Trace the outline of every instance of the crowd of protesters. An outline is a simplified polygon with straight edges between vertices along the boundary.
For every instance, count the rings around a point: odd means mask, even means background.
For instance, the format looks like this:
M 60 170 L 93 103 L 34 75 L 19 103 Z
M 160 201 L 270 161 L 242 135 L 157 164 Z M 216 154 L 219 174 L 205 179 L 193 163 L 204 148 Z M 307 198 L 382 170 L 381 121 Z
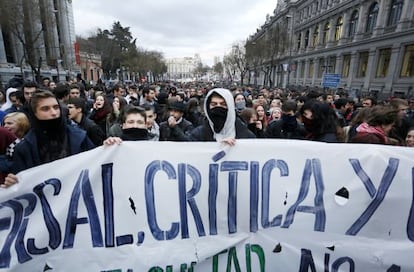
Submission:
M 392 98 L 381 101 L 369 96 L 356 99 L 347 96 L 346 92 L 336 92 L 317 90 L 307 90 L 301 91 L 263 88 L 224 86 L 212 83 L 184 83 L 160 82 L 156 84 L 116 85 L 109 87 L 104 84 L 88 85 L 79 75 L 76 80 L 57 84 L 46 77 L 41 84 L 31 82 L 11 81 L 5 91 L 0 90 L 0 118 L 2 126 L 0 130 L 0 184 L 5 188 L 17 182 L 16 173 L 22 170 L 85 151 L 101 145 L 119 144 L 123 141 L 139 140 L 158 141 L 219 141 L 233 146 L 238 138 L 268 138 L 318 141 L 332 143 L 357 143 L 393 145 L 414 147 L 414 99 Z

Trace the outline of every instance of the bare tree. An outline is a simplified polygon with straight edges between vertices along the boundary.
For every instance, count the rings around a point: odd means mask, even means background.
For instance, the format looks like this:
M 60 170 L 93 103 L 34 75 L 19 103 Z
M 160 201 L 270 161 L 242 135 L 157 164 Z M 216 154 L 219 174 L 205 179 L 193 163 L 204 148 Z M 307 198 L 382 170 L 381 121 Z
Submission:
M 269 86 L 273 87 L 273 71 L 274 73 L 278 64 L 279 66 L 279 59 L 284 53 L 289 44 L 287 25 L 282 25 L 277 23 L 267 32 L 266 41 L 266 49 L 265 53 L 266 57 L 266 63 L 262 66 L 265 67 L 266 72 L 266 78 L 269 82 Z
M 247 69 L 249 73 L 249 82 L 251 81 L 250 76 L 250 72 L 254 72 L 254 85 L 257 85 L 257 78 L 259 75 L 259 71 L 261 66 L 264 61 L 265 57 L 264 52 L 265 54 L 266 43 L 262 36 L 260 39 L 256 39 L 255 41 L 248 40 L 245 45 L 246 51 L 246 55 Z
M 243 83 L 247 72 L 248 71 L 247 66 L 246 58 L 245 47 L 242 43 L 237 43 L 232 46 L 232 50 L 231 51 L 228 55 L 224 56 L 223 61 L 225 68 L 226 73 L 229 77 L 231 81 L 235 80 L 237 74 L 240 78 L 241 83 Z
M 256 36 L 250 39 L 246 43 L 246 55 L 249 71 L 253 71 L 255 76 L 254 80 L 254 84 L 257 85 L 257 77 L 260 71 L 264 73 L 263 85 L 273 86 L 274 73 L 279 64 L 279 60 L 283 57 L 289 43 L 287 25 L 276 23 L 264 34 Z
M 221 62 L 216 63 L 213 67 L 213 71 L 216 73 L 221 75 L 222 74 L 224 70 L 223 67 L 223 63 Z

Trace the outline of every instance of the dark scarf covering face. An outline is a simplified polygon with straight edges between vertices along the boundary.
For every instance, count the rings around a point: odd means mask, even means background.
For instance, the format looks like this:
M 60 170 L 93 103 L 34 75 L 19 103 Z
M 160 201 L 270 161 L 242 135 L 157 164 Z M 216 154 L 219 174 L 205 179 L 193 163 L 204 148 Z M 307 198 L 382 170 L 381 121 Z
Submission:
M 122 132 L 121 139 L 127 141 L 133 141 L 144 140 L 148 140 L 149 136 L 148 135 L 148 131 L 147 129 L 137 128 L 126 128 L 128 129 L 123 129 Z
M 208 109 L 208 113 L 212 122 L 213 122 L 215 132 L 218 133 L 222 130 L 225 124 L 227 118 L 227 114 L 228 110 L 222 107 L 215 107 L 211 109 Z
M 37 145 L 39 152 L 40 160 L 42 164 L 66 157 L 70 154 L 69 142 L 67 138 L 66 131 L 66 120 L 61 116 L 57 118 L 48 120 L 39 120 L 29 108 L 29 114 L 31 122 L 32 127 L 36 136 L 37 141 Z
M 247 126 L 249 130 L 255 133 L 256 133 L 257 127 L 256 128 L 256 123 L 249 123 Z
M 305 117 L 303 117 L 302 120 L 305 128 L 307 132 L 307 134 L 306 138 L 311 139 L 314 137 L 314 125 L 312 121 L 312 119 L 309 119 Z
M 296 117 L 297 116 L 293 115 L 282 114 L 281 119 L 283 120 L 282 127 L 283 130 L 289 132 L 294 132 L 297 127 L 297 122 Z
M 59 159 L 66 157 L 70 154 L 69 149 L 68 140 L 66 136 L 66 128 L 62 117 L 59 117 L 55 119 L 45 120 L 38 120 L 37 123 L 38 126 L 34 129 L 37 137 L 37 143 L 39 150 L 40 159 L 42 163 L 47 163 Z
M 111 107 L 106 101 L 103 106 L 103 107 L 93 111 L 92 115 L 90 117 L 93 121 L 98 122 L 103 120 L 107 117 L 110 112 L 111 114 Z

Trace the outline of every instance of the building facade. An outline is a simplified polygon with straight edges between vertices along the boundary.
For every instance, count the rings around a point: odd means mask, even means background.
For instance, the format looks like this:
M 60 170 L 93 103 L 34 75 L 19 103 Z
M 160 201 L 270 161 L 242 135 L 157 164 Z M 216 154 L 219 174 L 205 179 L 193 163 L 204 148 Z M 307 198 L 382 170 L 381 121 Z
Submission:
M 167 71 L 167 78 L 172 80 L 176 80 L 193 79 L 197 76 L 196 74 L 196 70 L 198 66 L 201 62 L 201 58 L 197 53 L 194 57 L 174 58 L 166 59 Z
M 49 77 L 55 81 L 65 80 L 66 77 L 75 75 L 80 72 L 79 62 L 76 61 L 75 42 L 76 40 L 72 4 L 72 0 L 18 0 L 14 1 L 3 1 L 1 4 L 3 9 L 8 9 L 13 15 L 5 17 L 1 20 L 0 27 L 0 73 L 2 84 L 6 83 L 11 78 L 17 76 L 29 80 L 34 80 L 35 76 L 33 71 L 33 67 L 39 70 L 41 76 L 45 77 Z
M 296 1 L 279 1 L 273 15 L 256 34 L 250 37 L 251 42 L 260 38 L 276 24 L 283 24 L 288 31 L 289 45 L 279 57 L 273 72 L 275 85 L 283 87 L 290 86 L 323 86 L 324 74 L 335 74 L 341 79 L 337 87 L 347 91 L 353 96 L 369 94 L 381 97 L 398 96 L 413 97 L 414 91 L 414 1 L 407 0 L 298 0 Z
M 101 80 L 103 76 L 102 63 L 101 55 L 88 53 L 80 51 L 79 55 L 80 57 L 80 66 L 82 77 L 87 83 L 93 85 L 97 83 L 100 78 Z

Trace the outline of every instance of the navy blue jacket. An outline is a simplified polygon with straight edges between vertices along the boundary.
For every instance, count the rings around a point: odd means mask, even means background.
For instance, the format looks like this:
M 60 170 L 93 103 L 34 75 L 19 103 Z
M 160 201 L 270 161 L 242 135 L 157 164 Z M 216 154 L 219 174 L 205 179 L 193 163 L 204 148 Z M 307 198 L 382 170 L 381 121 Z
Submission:
M 24 138 L 21 142 L 16 145 L 13 153 L 11 171 L 12 173 L 16 173 L 42 164 L 37 146 L 37 140 L 35 132 L 31 129 Z M 70 155 L 74 155 L 79 153 L 93 149 L 95 146 L 87 136 L 85 131 L 79 128 L 67 124 L 66 127 L 67 138 L 69 143 L 69 149 Z

